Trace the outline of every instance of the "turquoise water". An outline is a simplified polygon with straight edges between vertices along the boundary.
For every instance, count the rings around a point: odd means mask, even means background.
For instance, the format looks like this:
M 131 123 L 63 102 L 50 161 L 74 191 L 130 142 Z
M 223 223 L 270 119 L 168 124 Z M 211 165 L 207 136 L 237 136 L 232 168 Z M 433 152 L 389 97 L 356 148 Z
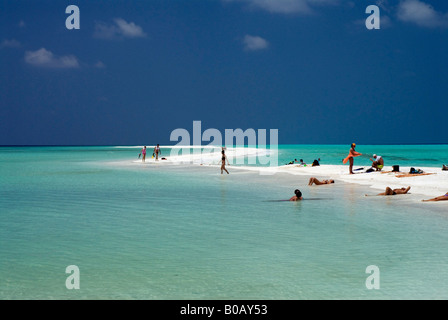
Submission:
M 358 145 L 355 150 L 363 154 L 362 156 L 356 158 L 355 165 L 366 166 L 371 165 L 370 158 L 375 154 L 380 155 L 384 158 L 386 166 L 398 165 L 403 166 L 413 166 L 442 167 L 442 164 L 448 164 L 448 145 L 402 145 L 398 146 L 392 145 Z M 342 164 L 341 160 L 345 158 L 348 154 L 350 146 L 346 145 L 284 145 L 279 147 L 279 164 L 283 165 L 294 159 L 298 160 L 302 159 L 307 163 L 311 164 L 314 159 L 321 158 L 321 164 Z
M 221 176 L 216 167 L 177 165 L 135 165 L 139 149 L 104 147 L 2 147 L 0 151 L 0 299 L 448 299 L 448 232 L 448 218 L 445 204 L 425 204 L 407 201 L 405 197 L 391 199 L 363 197 L 370 190 L 360 186 L 339 183 L 331 186 L 307 187 L 307 177 L 282 174 L 263 176 L 253 172 L 229 167 L 231 174 Z M 448 146 L 359 146 L 357 150 L 364 153 L 377 153 L 399 165 L 432 166 L 438 167 L 447 162 Z M 279 163 L 302 157 L 307 163 L 320 156 L 322 164 L 338 164 L 347 151 L 347 146 L 280 146 Z M 68 290 L 65 286 L 67 275 L 64 268 L 74 264 L 80 268 L 80 290 Z M 368 290 L 365 285 L 368 265 L 377 265 L 380 271 L 380 290 Z M 298 203 L 265 201 L 288 199 L 295 188 L 300 188 L 308 200 Z M 368 159 L 357 158 L 356 164 L 368 163 Z

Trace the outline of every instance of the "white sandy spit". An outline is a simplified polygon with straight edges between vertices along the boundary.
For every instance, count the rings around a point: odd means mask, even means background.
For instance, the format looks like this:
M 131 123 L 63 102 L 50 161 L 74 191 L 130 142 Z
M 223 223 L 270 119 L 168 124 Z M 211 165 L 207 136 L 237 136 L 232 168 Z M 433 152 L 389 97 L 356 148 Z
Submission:
M 269 175 L 277 173 L 287 173 L 295 175 L 302 175 L 312 177 L 319 179 L 333 179 L 337 182 L 353 183 L 368 186 L 372 188 L 372 194 L 383 192 L 388 186 L 393 189 L 411 186 L 410 193 L 423 195 L 430 198 L 443 195 L 448 192 L 448 171 L 442 171 L 441 168 L 427 167 L 414 167 L 421 170 L 426 174 L 415 175 L 407 177 L 401 176 L 409 173 L 411 167 L 399 167 L 400 173 L 392 172 L 392 167 L 385 166 L 381 172 L 376 172 L 366 173 L 365 170 L 369 168 L 365 166 L 363 171 L 356 171 L 356 174 L 349 175 L 349 165 L 323 165 L 314 167 L 308 166 L 291 165 L 275 166 L 233 166 L 232 163 L 236 163 L 245 157 L 249 159 L 275 157 L 275 150 L 251 148 L 226 148 L 226 154 L 231 165 L 227 168 L 255 171 L 262 175 Z M 192 146 L 193 152 L 189 155 L 178 155 L 180 148 L 173 149 L 171 154 L 162 154 L 159 159 L 165 157 L 167 160 L 160 160 L 156 162 L 152 157 L 152 150 L 148 148 L 145 164 L 140 160 L 132 161 L 136 164 L 148 165 L 179 164 L 187 164 L 219 167 L 221 164 L 221 147 L 211 147 L 205 152 L 195 151 Z M 354 169 L 358 169 L 355 165 Z

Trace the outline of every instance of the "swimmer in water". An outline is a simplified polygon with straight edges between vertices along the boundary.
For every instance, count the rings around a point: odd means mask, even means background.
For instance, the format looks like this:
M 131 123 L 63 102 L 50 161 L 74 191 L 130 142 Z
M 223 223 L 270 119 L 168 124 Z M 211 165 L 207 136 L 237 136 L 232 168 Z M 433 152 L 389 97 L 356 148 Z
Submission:
M 298 189 L 297 189 L 294 191 L 295 195 L 288 200 L 290 201 L 298 201 L 303 200 L 302 194 L 300 190 Z
M 316 185 L 320 185 L 331 184 L 335 183 L 335 181 L 331 179 L 330 180 L 326 180 L 320 181 L 316 178 L 312 177 L 311 179 L 310 177 L 309 183 L 308 185 L 310 186 L 314 184 Z

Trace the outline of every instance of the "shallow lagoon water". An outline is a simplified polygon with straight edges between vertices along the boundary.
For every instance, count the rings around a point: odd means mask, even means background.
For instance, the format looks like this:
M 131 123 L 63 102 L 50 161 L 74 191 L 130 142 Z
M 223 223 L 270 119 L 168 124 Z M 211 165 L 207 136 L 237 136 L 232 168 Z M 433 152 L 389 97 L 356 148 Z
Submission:
M 331 186 L 307 187 L 307 177 L 281 173 L 271 176 L 260 175 L 256 172 L 228 167 L 232 174 L 220 176 L 218 168 L 210 166 L 135 165 L 135 151 L 109 147 L 0 148 L 0 299 L 437 299 L 448 299 L 447 210 L 443 204 L 426 205 L 409 200 L 406 195 L 399 198 L 364 197 L 371 189 L 353 184 L 337 183 Z M 67 290 L 65 267 L 76 264 L 80 270 L 81 290 Z M 380 271 L 380 290 L 368 290 L 365 284 L 368 265 L 377 265 Z M 306 201 L 296 203 L 266 201 L 288 199 L 297 187 L 302 190 Z

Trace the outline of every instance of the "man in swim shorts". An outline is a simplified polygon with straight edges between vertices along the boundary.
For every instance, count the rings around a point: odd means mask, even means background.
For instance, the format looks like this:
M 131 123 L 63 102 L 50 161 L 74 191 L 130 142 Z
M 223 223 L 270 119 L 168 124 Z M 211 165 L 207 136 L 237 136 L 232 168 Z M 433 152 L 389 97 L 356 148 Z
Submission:
M 381 156 L 377 156 L 376 154 L 373 155 L 373 159 L 374 160 L 370 159 L 372 162 L 372 167 L 376 169 L 376 171 L 381 171 L 383 169 L 384 165 L 384 160 Z

